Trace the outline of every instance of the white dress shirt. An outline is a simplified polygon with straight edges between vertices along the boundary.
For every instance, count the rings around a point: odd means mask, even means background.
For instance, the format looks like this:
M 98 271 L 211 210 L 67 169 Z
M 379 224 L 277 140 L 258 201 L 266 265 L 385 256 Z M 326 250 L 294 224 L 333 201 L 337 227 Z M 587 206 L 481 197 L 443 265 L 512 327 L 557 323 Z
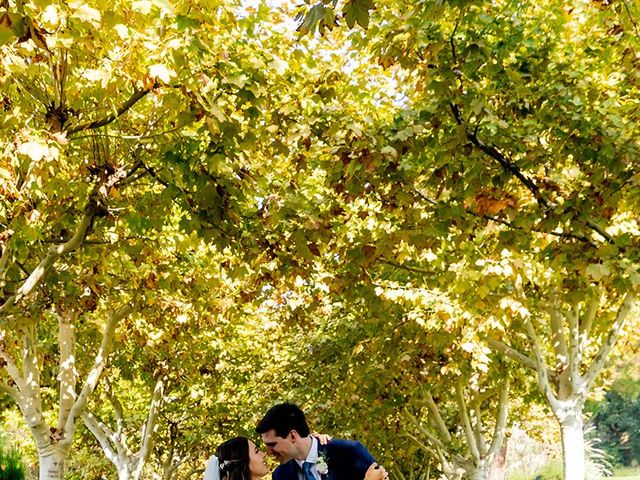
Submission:
M 316 468 L 316 463 L 319 457 L 318 452 L 318 441 L 315 437 L 311 436 L 312 441 L 312 445 L 310 450 L 305 460 L 296 460 L 300 468 L 298 475 L 299 480 L 305 480 L 304 474 L 302 470 L 302 466 L 304 462 L 309 462 L 313 464 L 311 468 L 311 472 L 316 480 L 321 480 L 321 477 Z

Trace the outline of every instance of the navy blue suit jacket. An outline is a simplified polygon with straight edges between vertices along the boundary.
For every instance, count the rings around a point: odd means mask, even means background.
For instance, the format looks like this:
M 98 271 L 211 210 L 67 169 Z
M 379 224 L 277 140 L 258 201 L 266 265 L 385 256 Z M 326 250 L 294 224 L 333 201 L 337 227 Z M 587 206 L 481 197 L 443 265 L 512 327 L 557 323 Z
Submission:
M 345 440 L 333 440 L 324 445 L 318 445 L 318 453 L 320 457 L 324 454 L 327 461 L 329 471 L 327 475 L 322 475 L 322 478 L 328 480 L 363 480 L 368 467 L 376 461 L 368 451 L 360 442 Z M 298 480 L 298 474 L 300 470 L 296 460 L 290 460 L 290 461 L 277 467 L 272 476 L 273 480 Z

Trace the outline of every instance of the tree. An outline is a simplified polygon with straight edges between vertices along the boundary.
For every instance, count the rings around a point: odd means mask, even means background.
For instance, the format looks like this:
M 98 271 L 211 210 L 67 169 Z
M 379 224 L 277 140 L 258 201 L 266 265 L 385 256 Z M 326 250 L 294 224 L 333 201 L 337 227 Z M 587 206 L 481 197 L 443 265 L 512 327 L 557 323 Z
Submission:
M 111 49 L 113 37 L 100 38 L 98 42 L 74 42 L 101 24 L 102 12 L 86 3 L 67 8 L 62 4 L 41 5 L 3 2 L 2 96 L 6 113 L 2 140 L 7 149 L 7 163 L 2 165 L 2 221 L 3 225 L 1 269 L 2 283 L 2 326 L 0 331 L 2 367 L 9 380 L 1 379 L 0 388 L 17 402 L 36 442 L 40 459 L 40 478 L 61 478 L 78 423 L 105 367 L 119 322 L 133 312 L 126 286 L 136 271 L 122 267 L 139 254 L 142 230 L 162 227 L 162 216 L 146 223 L 141 212 L 166 207 L 172 200 L 155 197 L 153 184 L 142 180 L 144 156 L 155 147 L 137 142 L 158 125 L 152 102 L 144 103 L 149 94 L 172 76 L 162 64 L 130 65 L 117 73 L 113 62 L 121 62 L 141 46 L 134 41 L 128 50 L 111 51 L 102 65 L 95 55 Z M 152 33 L 165 13 L 157 9 L 149 16 L 139 11 L 127 17 L 119 14 L 120 33 L 127 35 L 132 28 L 137 34 Z M 55 385 L 58 373 L 60 396 L 57 427 L 49 427 L 50 418 L 43 410 L 42 384 Z M 88 376 L 80 392 L 75 389 L 81 366 Z M 51 367 L 51 355 L 59 356 L 58 372 Z M 56 343 L 51 322 L 56 319 L 59 326 Z M 145 103 L 139 116 L 126 114 Z M 101 331 L 102 340 L 94 341 L 95 330 Z M 122 11 L 114 6 L 104 5 L 108 11 Z M 90 133 L 102 128 L 103 134 Z M 117 124 L 114 134 L 108 130 Z
M 490 420 L 495 421 L 494 430 L 488 443 L 486 433 L 487 425 L 483 425 L 484 405 L 487 401 L 486 394 L 478 385 L 472 385 L 473 392 L 467 401 L 462 377 L 457 378 L 455 384 L 455 406 L 452 410 L 458 417 L 456 424 L 459 428 L 451 428 L 444 419 L 442 414 L 444 403 L 437 404 L 430 392 L 426 393 L 426 399 L 430 426 L 423 426 L 419 420 L 411 416 L 419 437 L 409 434 L 434 460 L 438 461 L 445 476 L 451 480 L 463 478 L 482 479 L 488 478 L 489 472 L 503 446 L 507 425 L 509 379 L 507 375 L 500 387 L 496 413 Z M 453 437 L 451 432 L 459 432 L 461 429 L 464 433 L 464 443 L 466 447 L 461 450 L 460 444 L 456 445 L 460 440 Z
M 107 457 L 116 466 L 119 480 L 126 480 L 131 479 L 136 480 L 140 478 L 144 466 L 151 454 L 153 446 L 153 438 L 157 426 L 159 410 L 162 399 L 163 386 L 162 381 L 157 381 L 150 403 L 146 421 L 142 427 L 140 445 L 138 451 L 132 451 L 129 446 L 131 443 L 126 430 L 122 405 L 113 391 L 108 394 L 116 419 L 116 427 L 112 428 L 89 410 L 84 411 L 82 418 L 85 424 L 98 441 Z
M 601 51 L 614 56 L 618 64 L 631 66 L 638 39 L 634 6 L 589 4 L 568 10 L 558 3 L 463 2 L 410 4 L 379 1 L 366 30 L 324 32 L 328 38 L 347 38 L 385 67 L 394 69 L 406 107 L 390 124 L 378 123 L 350 144 L 342 162 L 350 167 L 333 186 L 345 190 L 370 207 L 359 210 L 383 222 L 373 206 L 386 209 L 385 228 L 360 227 L 367 235 L 350 234 L 349 251 L 355 251 L 354 237 L 367 257 L 365 270 L 374 281 L 393 275 L 389 267 L 410 271 L 425 288 L 444 288 L 479 320 L 485 333 L 529 338 L 536 358 L 520 356 L 493 341 L 492 345 L 537 369 L 540 387 L 562 426 L 565 439 L 565 478 L 581 478 L 583 470 L 581 406 L 636 301 L 638 283 L 638 226 L 633 213 L 637 197 L 633 164 L 638 147 L 631 139 L 637 135 L 632 92 L 637 92 L 637 76 L 625 75 L 602 60 Z M 302 30 L 313 30 L 310 23 L 330 25 L 333 17 L 315 13 L 332 5 L 313 5 L 302 23 Z M 550 351 L 555 351 L 557 390 L 550 386 L 545 362 Z M 358 11 L 368 17 L 371 3 Z

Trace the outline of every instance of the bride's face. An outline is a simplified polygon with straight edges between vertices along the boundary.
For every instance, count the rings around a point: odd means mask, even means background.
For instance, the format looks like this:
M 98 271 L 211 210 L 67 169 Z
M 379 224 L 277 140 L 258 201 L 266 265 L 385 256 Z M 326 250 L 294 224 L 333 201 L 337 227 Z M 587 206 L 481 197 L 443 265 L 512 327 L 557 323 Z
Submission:
M 252 479 L 257 478 L 263 477 L 269 473 L 269 469 L 265 462 L 265 453 L 259 450 L 253 442 L 249 440 L 248 442 L 249 446 L 249 469 Z

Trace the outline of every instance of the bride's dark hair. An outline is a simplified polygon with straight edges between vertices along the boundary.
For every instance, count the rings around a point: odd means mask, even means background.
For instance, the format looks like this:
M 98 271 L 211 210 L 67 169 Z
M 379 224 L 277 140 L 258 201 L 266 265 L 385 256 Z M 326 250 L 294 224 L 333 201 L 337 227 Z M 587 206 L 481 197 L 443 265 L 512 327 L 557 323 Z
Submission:
M 220 444 L 216 451 L 216 455 L 218 458 L 220 470 L 220 480 L 250 480 L 251 478 L 249 467 L 249 440 L 245 437 L 235 437 Z

